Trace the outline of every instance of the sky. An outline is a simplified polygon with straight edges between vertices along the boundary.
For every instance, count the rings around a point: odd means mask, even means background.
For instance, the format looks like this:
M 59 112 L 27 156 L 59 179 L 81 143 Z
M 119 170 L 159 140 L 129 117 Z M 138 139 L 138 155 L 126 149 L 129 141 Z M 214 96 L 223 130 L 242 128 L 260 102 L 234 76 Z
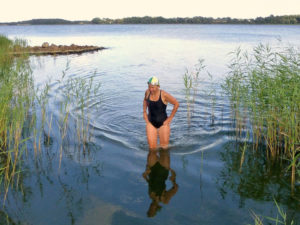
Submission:
M 0 22 L 14 22 L 33 19 L 44 18 L 59 18 L 69 20 L 91 20 L 96 17 L 103 18 L 109 18 L 113 19 L 136 16 L 140 17 L 147 16 L 162 16 L 166 18 L 179 17 L 190 17 L 199 16 L 216 18 L 221 17 L 242 18 L 247 19 L 259 17 L 266 17 L 271 15 L 291 15 L 300 14 L 300 0 L 84 0 L 82 1 L 70 0 L 0 0 L 1 9 L 0 10 Z

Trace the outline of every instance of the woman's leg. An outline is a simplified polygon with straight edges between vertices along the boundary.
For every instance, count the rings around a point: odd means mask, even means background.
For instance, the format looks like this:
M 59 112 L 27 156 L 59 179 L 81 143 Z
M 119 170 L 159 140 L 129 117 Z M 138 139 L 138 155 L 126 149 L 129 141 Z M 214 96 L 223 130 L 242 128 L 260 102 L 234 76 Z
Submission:
M 157 150 L 153 150 L 149 151 L 147 159 L 147 164 L 149 167 L 150 168 L 154 166 L 159 159 L 157 154 Z
M 165 149 L 163 149 L 159 151 L 159 163 L 164 167 L 169 170 L 170 168 L 170 157 L 169 150 Z
M 168 125 L 164 125 L 160 127 L 158 132 L 160 141 L 160 147 L 164 148 L 168 148 L 170 133 L 170 126 Z
M 146 128 L 147 137 L 149 148 L 150 150 L 158 148 L 157 147 L 157 130 L 151 123 L 147 123 Z

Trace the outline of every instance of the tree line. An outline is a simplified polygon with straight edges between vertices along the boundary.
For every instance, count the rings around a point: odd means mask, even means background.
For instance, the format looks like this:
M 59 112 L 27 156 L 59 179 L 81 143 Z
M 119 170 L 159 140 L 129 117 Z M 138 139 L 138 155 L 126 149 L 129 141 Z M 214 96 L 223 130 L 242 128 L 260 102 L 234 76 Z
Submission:
M 144 17 L 129 17 L 121 19 L 116 19 L 102 18 L 102 19 L 98 17 L 91 20 L 92 24 L 300 24 L 300 15 L 276 16 L 271 15 L 268 17 L 258 17 L 254 19 L 239 19 L 227 17 L 223 18 L 202 17 L 200 16 L 189 18 L 182 18 L 179 17 L 175 18 L 153 17 L 146 16 Z
M 258 17 L 254 19 L 239 19 L 227 17 L 220 18 L 204 17 L 199 16 L 190 18 L 188 17 L 183 18 L 179 17 L 175 18 L 153 17 L 146 16 L 142 17 L 130 17 L 119 19 L 115 19 L 95 17 L 90 21 L 84 21 L 86 20 L 78 21 L 72 21 L 61 19 L 34 19 L 25 21 L 5 23 L 0 23 L 0 25 L 47 25 L 80 24 L 300 24 L 300 15 L 293 15 L 277 16 L 271 15 L 267 17 Z

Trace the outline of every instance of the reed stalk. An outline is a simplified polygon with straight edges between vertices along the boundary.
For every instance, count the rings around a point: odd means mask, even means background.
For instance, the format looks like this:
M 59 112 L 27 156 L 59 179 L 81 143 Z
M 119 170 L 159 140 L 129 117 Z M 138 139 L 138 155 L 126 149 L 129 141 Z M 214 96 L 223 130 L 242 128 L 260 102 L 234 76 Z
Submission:
M 22 136 L 23 128 L 29 113 L 30 108 L 34 99 L 32 90 L 33 84 L 31 74 L 31 70 L 27 56 L 22 54 L 17 58 L 10 54 L 12 51 L 20 49 L 26 46 L 26 41 L 16 39 L 13 41 L 8 39 L 4 36 L 0 36 L 0 117 L 0 152 L 1 156 L 0 169 L 1 183 L 0 194 L 4 189 L 4 203 L 9 189 L 9 188 L 18 183 L 18 176 L 14 176 L 20 171 L 20 163 L 25 144 L 24 141 L 28 138 Z
M 206 66 L 204 65 L 204 61 L 203 59 L 199 59 L 197 64 L 195 65 L 193 70 L 191 71 L 190 72 L 187 68 L 185 73 L 183 76 L 183 82 L 185 89 L 185 95 L 187 106 L 187 118 L 188 124 L 190 127 L 191 123 L 191 118 L 195 109 L 194 108 L 196 97 L 199 90 L 199 85 L 204 79 L 202 76 L 201 72 L 203 71 Z M 193 91 L 192 94 L 192 100 L 190 99 L 191 97 L 191 91 Z

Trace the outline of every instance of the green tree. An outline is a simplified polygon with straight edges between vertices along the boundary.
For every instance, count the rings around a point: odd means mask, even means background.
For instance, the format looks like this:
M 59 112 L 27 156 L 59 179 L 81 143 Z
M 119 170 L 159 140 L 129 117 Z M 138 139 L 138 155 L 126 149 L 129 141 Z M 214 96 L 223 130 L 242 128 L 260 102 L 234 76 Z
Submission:
M 101 23 L 101 19 L 98 17 L 92 19 L 91 23 L 96 24 L 100 24 Z

